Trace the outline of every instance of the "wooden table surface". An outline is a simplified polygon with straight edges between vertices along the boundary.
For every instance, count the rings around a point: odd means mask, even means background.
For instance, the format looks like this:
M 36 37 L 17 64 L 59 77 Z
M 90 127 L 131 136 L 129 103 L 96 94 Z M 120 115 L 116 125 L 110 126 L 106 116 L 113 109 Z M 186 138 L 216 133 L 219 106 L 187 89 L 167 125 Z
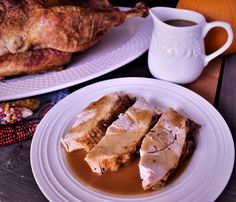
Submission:
M 36 201 L 40 202 L 47 201 L 39 189 L 33 177 L 30 165 L 30 151 L 31 139 L 18 143 L 0 148 L 0 202 L 25 202 Z M 214 61 L 208 66 L 209 68 L 199 79 L 199 80 L 189 85 L 189 88 L 195 89 L 200 94 L 206 94 L 206 98 L 215 105 L 227 122 L 234 138 L 236 135 L 236 69 L 236 55 L 231 56 L 226 58 L 221 73 L 224 75 L 218 75 L 221 64 L 221 58 Z M 130 76 L 136 76 L 152 78 L 147 66 L 147 52 L 141 56 L 141 57 L 127 65 L 110 73 L 88 82 L 72 87 L 73 91 L 87 85 L 99 81 L 112 78 L 116 78 Z M 236 172 L 235 168 L 227 186 L 223 192 L 216 201 L 227 201 L 225 202 L 235 201 L 236 197 Z M 212 85 L 213 89 L 216 94 L 215 100 L 209 95 L 212 94 Z M 212 77 L 213 83 L 209 84 L 208 81 L 208 77 Z M 204 84 L 203 89 L 198 87 Z M 219 85 L 214 86 L 214 83 Z
M 30 151 L 31 139 L 25 141 L 0 148 L 0 202 L 29 202 L 33 201 L 42 202 L 47 200 L 39 189 L 33 177 L 30 165 Z M 234 140 L 236 136 L 236 58 L 236 54 L 226 57 L 218 58 L 211 62 L 198 80 L 186 86 L 188 88 L 196 92 L 212 103 L 225 119 L 229 126 Z M 152 78 L 147 65 L 147 52 L 134 61 L 112 72 L 100 77 L 76 86 L 71 87 L 72 90 L 76 90 L 82 87 L 93 83 L 99 81 L 107 79 L 131 76 L 136 77 L 147 77 Z M 225 189 L 216 201 L 221 201 L 230 202 L 236 201 L 236 172 L 234 167 L 233 172 L 228 184 Z

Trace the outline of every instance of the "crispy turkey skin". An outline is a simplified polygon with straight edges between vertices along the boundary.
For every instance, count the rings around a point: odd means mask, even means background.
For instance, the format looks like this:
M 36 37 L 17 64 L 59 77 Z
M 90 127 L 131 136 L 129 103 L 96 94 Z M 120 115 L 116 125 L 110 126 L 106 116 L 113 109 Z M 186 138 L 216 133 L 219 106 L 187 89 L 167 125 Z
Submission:
M 78 52 L 83 52 L 100 41 L 108 30 L 114 26 L 118 26 L 124 22 L 127 17 L 138 16 L 146 16 L 149 9 L 142 4 L 137 4 L 134 8 L 127 11 L 122 11 L 117 8 L 112 7 L 107 0 L 94 1 L 94 0 L 80 1 L 74 4 L 72 0 L 20 0 L 0 0 L 0 77 L 13 76 L 30 73 L 35 73 L 53 69 L 56 66 L 67 63 L 71 53 Z M 26 67 L 21 63 L 17 62 L 14 58 L 18 58 L 22 56 L 29 61 L 29 50 L 33 55 L 32 51 L 39 50 L 47 52 L 40 55 L 45 55 L 44 61 L 41 65 Z M 67 57 L 59 62 L 52 62 L 57 60 L 60 54 L 55 54 L 55 60 L 47 56 L 48 49 L 67 53 Z M 4 65 L 10 61 L 5 61 L 6 58 L 10 58 L 11 68 L 9 72 L 9 65 Z M 6 55 L 14 54 L 17 56 L 4 56 Z M 45 67 L 44 63 L 52 65 Z M 49 63 L 45 61 L 49 59 Z

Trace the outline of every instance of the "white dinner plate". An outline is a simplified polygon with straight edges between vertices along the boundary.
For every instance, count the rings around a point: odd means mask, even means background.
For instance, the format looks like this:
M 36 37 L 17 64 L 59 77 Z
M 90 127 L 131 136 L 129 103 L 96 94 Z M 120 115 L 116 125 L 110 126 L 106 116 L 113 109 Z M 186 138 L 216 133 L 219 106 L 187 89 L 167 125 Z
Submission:
M 134 17 L 126 20 L 124 23 L 117 27 L 111 29 L 100 42 L 83 54 L 74 54 L 71 62 L 67 67 L 67 68 L 61 71 L 53 71 L 42 74 L 39 74 L 23 76 L 12 79 L 8 79 L 4 82 L 0 82 L 0 101 L 21 98 L 45 93 L 68 87 L 74 85 L 87 81 L 112 71 L 130 62 L 138 57 L 148 49 L 152 30 L 153 27 L 151 18 L 150 16 L 146 18 Z
M 69 95 L 53 107 L 46 115 L 40 123 L 33 138 L 31 149 L 31 165 L 34 176 L 38 185 L 47 198 L 51 201 L 122 201 L 160 201 L 165 202 L 188 201 L 213 201 L 220 195 L 227 183 L 231 175 L 234 163 L 234 145 L 230 130 L 222 117 L 214 107 L 204 99 L 195 93 L 183 87 L 170 83 L 158 80 L 145 78 L 122 78 L 103 81 L 87 86 Z M 201 125 L 200 131 L 196 136 L 196 140 L 197 146 L 189 164 L 182 174 L 173 182 L 168 185 L 158 192 L 149 193 L 145 195 L 128 196 L 114 195 L 97 191 L 82 183 L 75 178 L 65 158 L 65 152 L 60 142 L 61 139 L 65 133 L 72 125 L 76 118 L 76 114 L 84 108 L 91 102 L 96 100 L 106 94 L 117 91 L 123 91 L 136 96 L 142 96 L 152 103 L 157 104 L 160 108 L 164 109 L 168 107 L 172 107 L 178 111 Z

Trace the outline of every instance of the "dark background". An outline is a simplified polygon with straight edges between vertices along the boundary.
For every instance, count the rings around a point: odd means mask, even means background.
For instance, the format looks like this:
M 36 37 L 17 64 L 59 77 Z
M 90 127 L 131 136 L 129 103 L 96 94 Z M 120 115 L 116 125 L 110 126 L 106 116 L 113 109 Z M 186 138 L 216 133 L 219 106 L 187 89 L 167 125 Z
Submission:
M 162 6 L 175 7 L 178 1 L 176 0 L 147 0 L 143 0 L 147 6 L 151 7 L 158 6 Z M 131 7 L 135 5 L 138 1 L 139 2 L 141 1 L 129 0 L 112 0 L 110 1 L 112 5 L 123 6 Z
M 28 140 L 0 148 L 0 202 L 30 202 L 34 201 L 41 202 L 47 202 L 47 200 L 39 189 L 32 174 L 30 164 L 30 153 L 31 139 Z M 225 58 L 224 67 L 222 67 L 222 71 L 223 75 L 221 79 L 218 91 L 218 97 L 219 101 L 215 107 L 218 109 L 229 125 L 234 138 L 235 140 L 236 128 L 236 84 L 236 55 L 232 55 L 232 56 Z M 95 82 L 107 79 L 120 77 L 133 76 L 152 77 L 147 67 L 147 51 L 145 54 L 128 64 L 114 71 L 93 80 L 71 87 L 72 91 Z M 234 169 L 231 178 L 226 188 L 216 201 L 219 202 L 231 202 L 236 201 L 236 170 Z M 175 7 L 178 1 L 176 0 L 145 0 L 146 5 L 150 7 L 161 6 Z M 121 6 L 132 7 L 139 1 L 129 0 L 112 0 L 111 3 L 115 6 Z

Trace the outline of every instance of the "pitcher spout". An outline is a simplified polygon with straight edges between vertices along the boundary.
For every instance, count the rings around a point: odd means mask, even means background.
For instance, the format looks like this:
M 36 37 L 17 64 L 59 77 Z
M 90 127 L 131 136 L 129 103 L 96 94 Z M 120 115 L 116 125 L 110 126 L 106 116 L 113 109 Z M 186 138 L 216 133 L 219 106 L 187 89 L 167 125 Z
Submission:
M 150 8 L 152 9 L 149 9 L 150 16 L 151 16 L 153 21 L 158 20 L 157 16 L 156 15 L 156 9 L 154 8 Z

